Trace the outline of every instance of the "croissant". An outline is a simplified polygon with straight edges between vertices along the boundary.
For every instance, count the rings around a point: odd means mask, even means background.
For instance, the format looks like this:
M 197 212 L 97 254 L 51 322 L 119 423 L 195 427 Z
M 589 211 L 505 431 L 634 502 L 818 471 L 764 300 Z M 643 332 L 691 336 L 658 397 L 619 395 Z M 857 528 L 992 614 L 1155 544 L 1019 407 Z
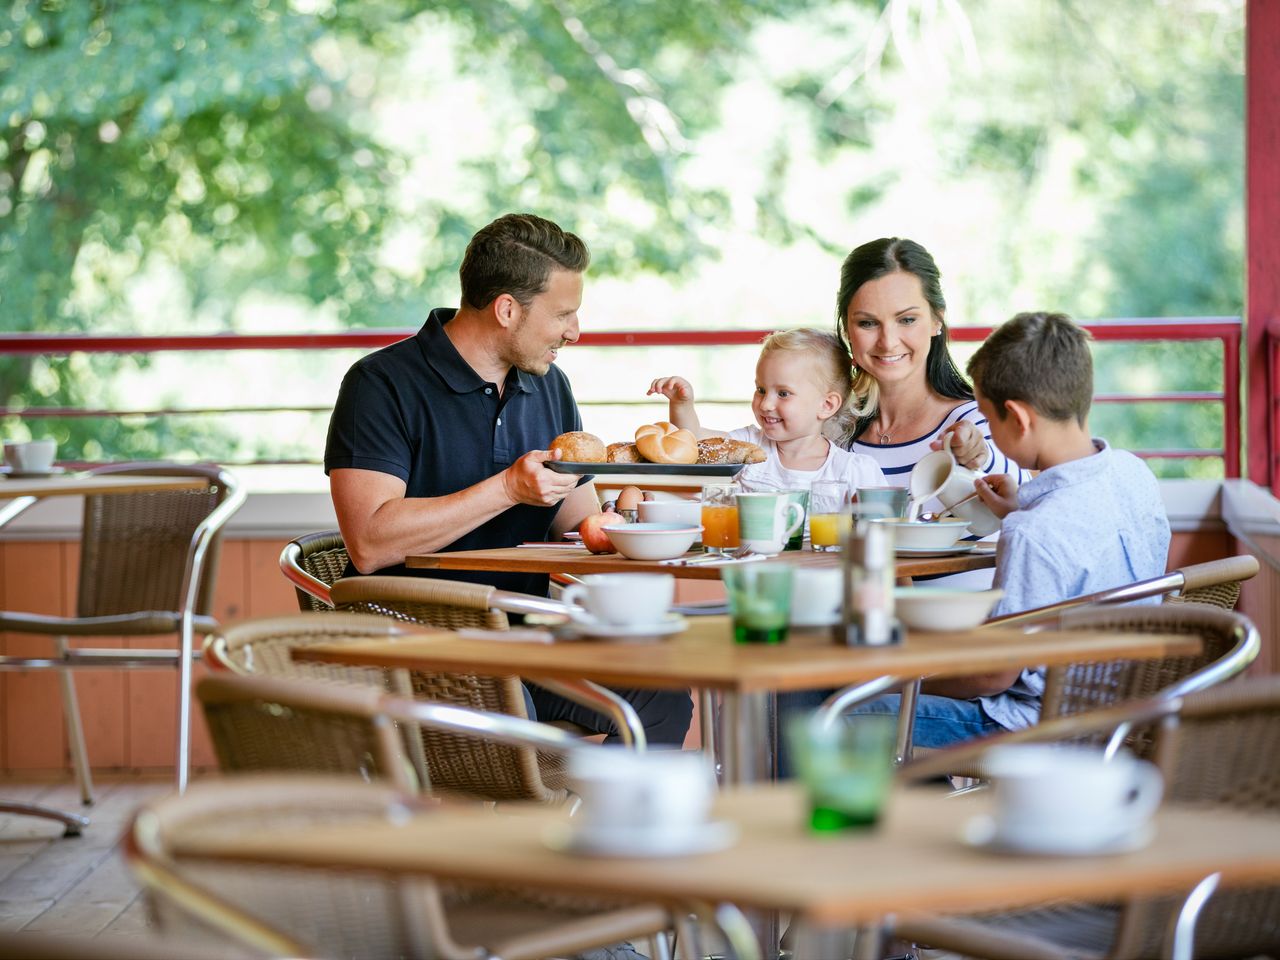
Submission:
M 765 451 L 758 445 L 725 437 L 709 437 L 697 441 L 698 453 L 698 464 L 746 464 L 763 462 L 766 458 Z
M 636 446 L 639 452 L 646 460 L 657 463 L 682 464 L 692 464 L 697 461 L 698 453 L 697 441 L 693 433 L 687 430 L 678 428 L 668 422 L 662 421 L 655 424 L 646 424 L 637 429 L 635 436 Z

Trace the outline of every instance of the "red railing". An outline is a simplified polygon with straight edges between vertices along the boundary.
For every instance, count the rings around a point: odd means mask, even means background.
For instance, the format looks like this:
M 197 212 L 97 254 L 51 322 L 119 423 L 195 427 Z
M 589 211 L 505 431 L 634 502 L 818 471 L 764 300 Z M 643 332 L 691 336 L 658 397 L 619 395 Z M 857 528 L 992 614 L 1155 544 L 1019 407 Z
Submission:
M 1219 341 L 1223 348 L 1222 390 L 1096 395 L 1097 403 L 1221 403 L 1223 407 L 1223 447 L 1219 449 L 1158 449 L 1134 450 L 1138 455 L 1154 459 L 1222 458 L 1226 478 L 1241 476 L 1241 354 L 1242 326 L 1239 318 L 1107 319 L 1083 325 L 1100 342 Z M 90 335 L 23 333 L 0 334 L 0 355 L 64 355 L 74 353 L 138 353 L 270 350 L 376 349 L 415 334 L 413 329 L 367 329 L 329 333 L 277 334 Z M 584 348 L 756 345 L 772 330 L 650 330 L 584 332 L 577 344 Z M 199 415 L 289 412 L 327 413 L 331 406 L 280 406 L 206 407 L 117 410 L 57 407 L 0 408 L 0 414 L 31 418 Z M 951 336 L 958 342 L 982 342 L 992 327 L 952 327 Z M 1280 339 L 1276 337 L 1270 355 L 1272 383 L 1280 366 Z M 583 400 L 583 405 L 626 405 L 629 401 Z M 1280 450 L 1279 434 L 1272 438 L 1272 450 Z

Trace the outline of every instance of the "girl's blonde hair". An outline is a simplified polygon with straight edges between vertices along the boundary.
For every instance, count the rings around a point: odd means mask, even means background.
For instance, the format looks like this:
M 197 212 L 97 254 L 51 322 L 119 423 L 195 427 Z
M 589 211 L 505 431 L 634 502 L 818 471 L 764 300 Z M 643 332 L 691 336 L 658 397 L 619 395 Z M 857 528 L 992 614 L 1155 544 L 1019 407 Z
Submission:
M 850 417 L 849 408 L 854 386 L 851 357 L 848 350 L 835 334 L 815 328 L 798 328 L 772 333 L 762 341 L 761 357 L 774 352 L 788 352 L 807 353 L 812 360 L 817 382 L 824 392 L 837 392 L 841 398 L 841 407 L 824 425 L 824 433 L 829 437 L 837 439 L 848 433 Z

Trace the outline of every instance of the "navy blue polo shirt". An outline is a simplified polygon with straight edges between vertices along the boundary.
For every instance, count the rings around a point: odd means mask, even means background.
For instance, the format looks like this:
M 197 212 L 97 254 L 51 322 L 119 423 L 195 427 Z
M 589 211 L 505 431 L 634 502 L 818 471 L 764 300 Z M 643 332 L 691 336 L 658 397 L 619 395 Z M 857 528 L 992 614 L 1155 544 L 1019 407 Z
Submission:
M 331 419 L 325 455 L 325 472 L 353 467 L 390 474 L 405 481 L 407 498 L 443 496 L 470 487 L 504 470 L 530 450 L 547 448 L 559 433 L 581 429 L 580 415 L 566 376 L 554 365 L 541 377 L 512 368 L 501 391 L 481 378 L 464 360 L 444 332 L 444 325 L 457 313 L 454 309 L 436 308 L 416 335 L 357 360 L 344 377 Z M 442 548 L 449 551 L 513 546 L 525 540 L 546 540 L 558 508 L 518 504 Z M 546 575 L 472 571 L 410 570 L 402 564 L 377 571 L 381 574 L 426 576 L 490 583 L 503 589 L 546 595 Z

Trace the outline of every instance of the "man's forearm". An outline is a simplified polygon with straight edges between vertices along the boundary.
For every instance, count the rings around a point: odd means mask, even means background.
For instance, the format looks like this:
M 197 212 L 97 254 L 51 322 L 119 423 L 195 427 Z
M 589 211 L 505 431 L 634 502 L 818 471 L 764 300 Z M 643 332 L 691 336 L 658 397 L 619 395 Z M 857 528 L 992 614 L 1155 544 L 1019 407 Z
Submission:
M 431 498 L 391 498 L 366 515 L 359 509 L 346 510 L 335 496 L 335 505 L 349 555 L 359 572 L 367 573 L 402 563 L 407 555 L 435 552 L 513 506 L 515 502 L 506 492 L 503 477 L 499 474 L 452 494 Z

